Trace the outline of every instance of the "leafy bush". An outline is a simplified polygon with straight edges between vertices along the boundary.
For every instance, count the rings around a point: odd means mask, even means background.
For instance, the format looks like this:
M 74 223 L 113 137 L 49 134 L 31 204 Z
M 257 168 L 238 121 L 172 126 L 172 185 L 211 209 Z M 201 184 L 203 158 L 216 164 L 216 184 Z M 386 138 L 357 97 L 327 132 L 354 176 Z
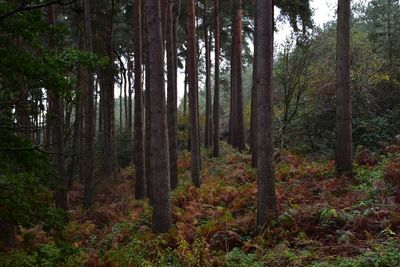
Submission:
M 64 266 L 68 267 L 69 266 L 82 266 L 87 260 L 87 256 L 83 252 L 78 249 L 74 248 L 70 245 L 65 243 L 60 243 L 56 245 L 54 244 L 49 244 L 40 246 L 29 252 L 21 251 L 19 250 L 8 253 L 4 253 L 0 254 L 0 267 L 12 267 L 16 266 L 21 267 L 41 266 L 41 267 Z

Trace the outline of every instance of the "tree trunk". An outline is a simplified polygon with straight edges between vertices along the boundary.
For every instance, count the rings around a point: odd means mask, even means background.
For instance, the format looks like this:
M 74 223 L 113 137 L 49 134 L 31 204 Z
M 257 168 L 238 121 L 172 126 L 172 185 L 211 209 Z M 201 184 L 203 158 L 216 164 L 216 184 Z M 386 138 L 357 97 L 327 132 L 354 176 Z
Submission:
M 219 117 L 220 113 L 220 83 L 219 79 L 220 71 L 220 27 L 219 4 L 219 0 L 214 0 L 214 15 L 215 49 L 215 83 L 214 94 L 213 117 L 214 129 L 213 136 L 213 156 L 218 157 L 220 153 L 219 143 L 220 135 L 219 121 L 220 121 Z
M 337 35 L 337 61 L 336 84 L 336 164 L 336 168 L 339 173 L 352 173 L 352 116 L 351 99 L 350 76 L 350 0 L 338 0 L 338 12 Z
M 170 175 L 171 188 L 172 190 L 176 188 L 178 184 L 178 167 L 177 162 L 178 158 L 177 147 L 177 99 L 175 83 L 176 75 L 175 76 L 176 69 L 175 65 L 174 38 L 173 36 L 174 32 L 173 28 L 174 24 L 173 21 L 174 19 L 173 14 L 174 4 L 170 1 L 167 6 L 166 39 L 167 61 L 167 109 L 168 129 L 169 153 Z
M 209 38 L 208 25 L 205 25 L 205 32 L 204 30 L 205 37 L 204 42 L 205 40 L 205 52 L 206 74 L 206 79 L 205 83 L 206 89 L 206 106 L 205 127 L 205 142 L 204 144 L 206 148 L 209 148 L 211 144 L 212 130 L 212 125 L 211 94 L 211 84 L 210 80 L 211 76 L 211 70 L 210 72 L 211 67 L 210 54 L 210 42 L 211 38 Z M 205 20 L 206 12 L 205 10 L 204 20 Z
M 194 0 L 187 0 L 187 26 L 188 34 L 187 39 L 188 45 L 187 61 L 188 73 L 189 95 L 190 124 L 191 140 L 192 169 L 191 175 L 193 184 L 197 187 L 200 187 L 200 153 L 199 130 L 198 103 L 198 99 L 197 58 L 196 36 L 195 29 L 195 9 Z
M 266 222 L 267 216 L 275 216 L 277 211 L 276 204 L 275 185 L 273 159 L 273 129 L 272 125 L 273 113 L 273 94 L 272 81 L 273 59 L 273 0 L 256 0 L 257 26 L 256 32 L 257 38 L 257 123 L 258 127 L 257 132 L 257 163 L 258 191 L 257 214 L 257 226 L 262 227 Z
M 68 185 L 68 179 L 66 175 L 65 169 L 64 154 L 64 115 L 63 100 L 60 94 L 51 90 L 54 88 L 49 88 L 49 95 L 51 95 L 52 102 L 50 112 L 53 118 L 50 120 L 53 120 L 53 126 L 51 130 L 51 134 L 52 146 L 54 146 L 54 154 L 55 152 L 54 160 L 58 174 L 58 187 L 55 194 L 56 207 L 66 210 L 68 209 L 67 191 Z M 48 19 L 49 25 L 54 26 L 55 24 L 55 5 L 50 5 L 48 8 Z M 51 42 L 49 47 L 54 48 L 54 46 Z
M 153 204 L 152 227 L 153 231 L 158 233 L 167 232 L 171 226 L 171 208 L 170 189 L 168 144 L 167 123 L 164 78 L 164 62 L 163 43 L 161 21 L 161 13 L 160 2 L 157 0 L 146 0 L 146 10 L 148 30 L 148 49 L 150 61 L 150 85 L 151 89 L 150 93 L 151 101 L 151 159 L 150 163 L 151 173 L 151 177 L 153 184 Z
M 145 51 L 145 158 L 146 182 L 147 196 L 151 205 L 153 201 L 153 188 L 151 164 L 151 116 L 151 89 L 150 76 L 151 78 L 150 70 L 150 66 L 149 51 L 148 46 L 145 46 L 146 50 Z M 145 32 L 146 40 L 148 40 L 148 34 L 147 23 L 144 28 Z M 146 18 L 147 22 L 147 16 L 145 12 Z
M 232 109 L 231 111 L 232 135 L 231 139 L 233 147 L 238 149 L 239 151 L 243 151 L 245 148 L 244 127 L 243 106 L 242 79 L 242 11 L 242 0 L 235 0 L 235 9 L 233 29 L 232 52 L 231 66 L 232 76 Z
M 85 144 L 85 150 L 84 155 L 82 159 L 80 159 L 84 161 L 84 202 L 85 206 L 89 206 L 92 204 L 93 196 L 93 181 L 94 143 L 93 138 L 95 130 L 94 109 L 94 82 L 93 73 L 88 70 L 85 70 L 86 82 L 84 99 L 85 97 L 85 127 L 84 125 L 85 130 L 84 134 Z M 84 17 L 85 39 L 85 48 L 86 52 L 93 52 L 92 41 L 92 30 L 91 17 L 90 0 L 84 0 Z
M 257 82 L 257 34 L 255 29 L 254 34 L 254 45 L 253 68 L 252 78 L 251 101 L 251 113 L 250 146 L 251 153 L 252 159 L 252 167 L 255 168 L 257 167 Z M 256 30 L 257 29 L 257 17 L 255 14 L 254 18 L 255 22 L 255 28 Z
M 134 98 L 135 103 L 134 108 L 135 108 L 134 121 L 134 149 L 135 155 L 134 155 L 136 171 L 135 198 L 138 199 L 143 199 L 146 195 L 145 167 L 144 142 L 144 121 L 143 102 L 142 79 L 142 36 L 141 30 L 142 26 L 141 5 L 142 7 L 141 0 L 135 0 L 135 10 L 134 14 L 135 20 L 135 61 L 134 59 L 135 65 L 135 100 Z

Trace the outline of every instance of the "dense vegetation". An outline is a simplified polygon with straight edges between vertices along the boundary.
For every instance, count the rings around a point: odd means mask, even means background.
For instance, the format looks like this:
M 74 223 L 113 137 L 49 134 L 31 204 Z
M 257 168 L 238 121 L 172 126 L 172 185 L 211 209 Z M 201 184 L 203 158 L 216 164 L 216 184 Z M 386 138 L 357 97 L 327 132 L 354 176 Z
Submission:
M 12 1 L 0 2 L 0 266 L 400 266 L 400 3 L 396 0 L 353 1 L 350 9 L 350 0 L 339 0 L 338 20 L 328 22 L 321 28 L 314 26 L 309 1 L 274 1 L 280 12 L 279 19 L 291 24 L 291 34 L 284 43 L 273 45 L 272 34 L 279 32 L 279 23 L 273 23 L 273 1 L 184 0 L 68 1 Z

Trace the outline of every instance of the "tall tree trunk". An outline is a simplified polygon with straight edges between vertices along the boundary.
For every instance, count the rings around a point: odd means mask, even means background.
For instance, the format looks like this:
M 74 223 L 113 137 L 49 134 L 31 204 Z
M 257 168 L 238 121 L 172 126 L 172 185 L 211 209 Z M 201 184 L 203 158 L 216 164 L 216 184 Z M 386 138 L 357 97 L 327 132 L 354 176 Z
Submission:
M 235 0 L 234 9 L 235 10 L 233 27 L 232 54 L 231 64 L 232 78 L 232 108 L 231 112 L 232 133 L 232 137 L 231 139 L 233 147 L 238 149 L 239 151 L 243 151 L 245 148 L 244 125 L 243 108 L 242 78 L 242 12 L 243 14 L 242 5 L 242 0 Z
M 154 232 L 164 232 L 168 231 L 171 225 L 171 208 L 170 189 L 168 143 L 165 90 L 164 81 L 164 63 L 163 42 L 161 24 L 161 13 L 160 2 L 157 0 L 146 0 L 146 10 L 148 30 L 148 49 L 150 61 L 151 113 L 151 159 L 150 164 L 153 187 L 153 203 L 152 228 Z
M 93 139 L 95 130 L 94 109 L 94 84 L 93 73 L 88 70 L 85 70 L 86 81 L 85 92 L 84 99 L 85 97 L 85 131 L 84 136 L 85 142 L 85 150 L 84 157 L 80 160 L 84 160 L 84 204 L 89 207 L 92 203 L 93 197 L 93 180 L 94 144 Z M 92 42 L 93 37 L 92 32 L 90 0 L 84 0 L 84 17 L 85 39 L 85 49 L 88 53 L 93 51 Z
M 128 132 L 131 133 L 132 129 L 132 90 L 132 66 L 133 65 L 130 56 L 130 54 L 128 54 L 128 60 L 127 64 L 128 72 L 128 80 L 127 78 L 128 84 L 128 113 L 127 124 Z
M 251 153 L 252 159 L 252 167 L 255 168 L 257 167 L 257 82 L 257 32 L 255 30 L 254 35 L 254 45 L 253 68 L 252 78 L 251 101 L 251 113 L 250 146 Z M 255 28 L 256 30 L 257 29 L 257 17 L 255 14 L 254 18 L 255 22 Z
M 151 147 L 151 84 L 150 80 L 151 76 L 150 71 L 150 67 L 149 50 L 148 46 L 145 46 L 146 50 L 145 51 L 145 158 L 146 182 L 147 196 L 151 205 L 153 201 L 153 186 L 151 164 L 152 154 Z M 147 23 L 144 27 L 145 31 L 144 33 L 146 41 L 148 40 L 148 32 Z M 145 12 L 145 20 L 147 21 L 147 15 Z
M 103 111 L 102 114 L 102 125 L 103 153 L 102 158 L 105 165 L 104 168 L 104 175 L 114 177 L 117 171 L 116 145 L 115 144 L 115 131 L 114 90 L 114 61 L 112 45 L 112 31 L 114 7 L 115 3 L 113 0 L 111 2 L 112 5 L 107 15 L 105 29 L 103 35 L 103 41 L 105 45 L 105 50 L 103 51 L 108 59 L 108 64 L 102 72 L 101 75 L 103 80 L 102 83 L 102 99 L 101 97 Z
M 220 153 L 219 143 L 220 137 L 220 129 L 219 125 L 220 117 L 220 83 L 219 79 L 220 71 L 220 29 L 219 0 L 214 0 L 214 24 L 215 46 L 215 85 L 214 92 L 213 115 L 213 122 L 214 126 L 213 139 L 213 156 L 218 157 Z
M 65 170 L 64 153 L 64 114 L 63 101 L 61 95 L 57 92 L 53 92 L 52 88 L 48 90 L 52 100 L 51 108 L 50 112 L 53 118 L 51 119 L 54 121 L 53 126 L 51 130 L 51 136 L 52 144 L 51 144 L 54 148 L 55 155 L 54 160 L 58 174 L 58 187 L 55 194 L 56 207 L 66 210 L 68 209 L 68 194 L 67 196 L 68 180 Z M 50 5 L 48 8 L 48 19 L 49 25 L 54 26 L 55 24 L 55 5 Z M 51 42 L 49 47 L 54 48 L 54 44 Z
M 189 98 L 190 120 L 191 144 L 192 166 L 192 170 L 191 174 L 193 183 L 196 187 L 200 187 L 200 153 L 199 130 L 198 103 L 198 99 L 197 58 L 196 36 L 195 27 L 195 9 L 194 0 L 187 0 L 187 26 L 188 34 L 187 38 L 188 46 L 187 60 L 189 88 Z
M 273 113 L 273 92 L 272 81 L 273 59 L 273 0 L 257 0 L 256 5 L 257 27 L 256 31 L 257 39 L 257 123 L 258 127 L 257 132 L 257 164 L 258 190 L 257 213 L 257 226 L 262 227 L 266 222 L 267 216 L 275 216 L 277 210 L 276 205 L 275 185 L 273 159 L 273 129 L 272 125 Z
M 210 43 L 211 39 L 208 35 L 209 33 L 208 29 L 208 25 L 205 25 L 205 32 L 204 30 L 205 37 L 204 42 L 205 40 L 205 52 L 206 74 L 205 87 L 206 91 L 206 105 L 205 128 L 205 142 L 204 144 L 206 148 L 209 148 L 211 144 L 212 130 L 212 113 L 211 90 L 211 82 L 210 80 L 211 76 L 211 72 L 210 49 Z M 206 17 L 206 9 L 205 11 L 204 20 L 206 20 L 205 15 Z
M 174 9 L 172 1 L 167 4 L 166 40 L 167 60 L 167 109 L 169 149 L 170 180 L 172 190 L 176 188 L 178 184 L 178 167 L 177 162 L 178 158 L 177 147 L 177 99 L 175 83 L 176 75 L 175 76 L 176 69 L 175 65 L 174 38 L 173 36 L 174 32 L 173 28 L 174 24 L 173 9 Z
M 337 61 L 336 84 L 336 168 L 339 173 L 352 173 L 352 116 L 351 99 L 350 76 L 350 0 L 338 0 L 338 12 L 337 35 Z
M 135 98 L 134 131 L 134 147 L 135 155 L 134 155 L 136 171 L 135 198 L 140 199 L 146 197 L 145 165 L 144 136 L 144 115 L 143 102 L 142 79 L 142 34 L 141 30 L 142 26 L 141 5 L 141 0 L 135 0 L 135 10 L 134 14 L 135 20 L 135 57 Z

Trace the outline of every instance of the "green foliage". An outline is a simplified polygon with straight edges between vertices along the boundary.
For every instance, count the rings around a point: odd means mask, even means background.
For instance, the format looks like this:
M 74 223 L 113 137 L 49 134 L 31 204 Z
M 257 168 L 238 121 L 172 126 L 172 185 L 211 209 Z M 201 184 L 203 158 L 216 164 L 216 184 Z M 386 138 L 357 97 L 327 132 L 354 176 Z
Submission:
M 256 255 L 254 254 L 247 254 L 243 252 L 240 248 L 234 248 L 234 249 L 227 254 L 226 253 L 225 259 L 226 257 L 226 266 L 228 267 L 232 267 L 236 266 L 241 267 L 259 267 L 266 266 L 258 261 Z
M 325 262 L 313 263 L 312 267 L 371 267 L 383 267 L 400 266 L 400 262 L 399 243 L 395 241 L 389 241 L 381 245 L 374 246 L 372 250 L 366 252 L 360 256 L 352 259 L 352 258 L 348 259 L 344 258 L 339 258 L 334 261 L 330 262 Z
M 61 243 L 57 244 L 50 244 L 42 245 L 37 247 L 31 251 L 26 251 L 18 250 L 8 253 L 0 253 L 0 267 L 12 267 L 16 266 L 21 267 L 28 267 L 35 266 L 42 267 L 63 266 L 67 267 L 82 266 L 87 260 L 87 256 L 83 252 L 78 249 L 74 248 L 70 245 L 65 243 Z

